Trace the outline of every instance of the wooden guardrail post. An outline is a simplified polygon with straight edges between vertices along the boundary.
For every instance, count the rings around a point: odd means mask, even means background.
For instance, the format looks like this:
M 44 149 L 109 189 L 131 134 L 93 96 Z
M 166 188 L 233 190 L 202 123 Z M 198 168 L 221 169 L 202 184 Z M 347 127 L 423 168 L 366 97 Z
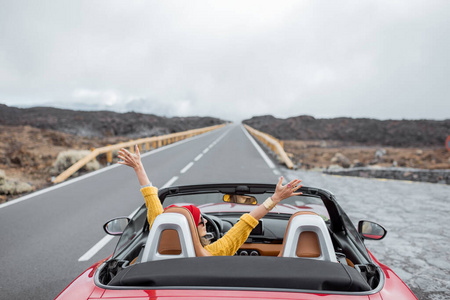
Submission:
M 106 153 L 107 163 L 110 164 L 112 163 L 112 150 L 111 150 Z M 110 146 L 112 145 L 107 145 Z

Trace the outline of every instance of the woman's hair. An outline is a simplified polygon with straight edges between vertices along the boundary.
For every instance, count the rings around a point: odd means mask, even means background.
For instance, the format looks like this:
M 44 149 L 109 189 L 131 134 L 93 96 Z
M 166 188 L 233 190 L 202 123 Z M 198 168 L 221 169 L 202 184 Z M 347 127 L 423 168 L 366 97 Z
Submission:
M 184 206 L 180 206 L 189 210 L 193 218 L 194 222 L 196 225 L 197 226 L 201 223 L 199 222 L 203 222 L 201 218 L 201 213 L 200 211 L 196 206 L 192 205 L 186 205 Z M 206 239 L 208 238 L 202 237 L 200 236 L 200 232 L 197 233 L 199 233 L 199 237 L 201 245 L 204 247 L 210 244 L 210 240 Z M 171 205 L 167 207 L 166 208 L 166 209 L 170 207 L 179 207 L 176 205 Z M 198 227 L 197 230 L 198 231 Z
M 210 240 L 205 237 L 198 237 L 200 238 L 200 242 L 203 247 L 204 247 L 210 244 L 211 243 Z

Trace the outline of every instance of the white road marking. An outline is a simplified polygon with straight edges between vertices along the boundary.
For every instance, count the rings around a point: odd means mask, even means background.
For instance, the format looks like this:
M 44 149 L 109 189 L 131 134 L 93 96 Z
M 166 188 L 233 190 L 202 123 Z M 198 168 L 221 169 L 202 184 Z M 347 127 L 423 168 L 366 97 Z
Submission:
M 259 153 L 265 161 L 269 168 L 274 169 L 275 167 L 274 163 L 271 160 L 262 149 L 256 142 L 253 138 L 244 127 L 244 126 L 241 125 L 241 129 L 243 130 L 245 134 L 249 139 L 255 147 Z
M 204 149 L 202 153 L 205 154 L 209 151 L 209 148 L 205 148 L 207 149 Z
M 160 188 L 165 188 L 170 186 L 174 184 L 173 183 L 177 180 L 178 180 L 178 176 L 175 176 L 173 177 Z
M 198 161 L 203 155 L 202 153 L 198 155 L 194 160 L 194 161 Z
M 183 168 L 183 169 L 179 172 L 183 174 L 184 173 L 190 168 L 194 165 L 194 162 L 191 162 Z
M 99 251 L 108 243 L 114 238 L 114 236 L 106 235 L 96 244 L 90 249 L 82 256 L 78 259 L 79 262 L 86 261 L 87 261 L 90 259 Z

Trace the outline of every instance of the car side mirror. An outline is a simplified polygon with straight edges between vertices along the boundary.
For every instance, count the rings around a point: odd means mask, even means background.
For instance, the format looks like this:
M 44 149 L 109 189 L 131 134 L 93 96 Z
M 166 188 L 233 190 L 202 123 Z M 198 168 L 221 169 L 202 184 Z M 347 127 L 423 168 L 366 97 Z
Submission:
M 120 218 L 115 218 L 105 223 L 103 226 L 104 229 L 107 234 L 115 236 L 121 236 L 123 232 L 131 220 L 127 217 L 118 217 Z
M 382 226 L 376 223 L 369 221 L 363 220 L 358 222 L 358 231 L 360 234 L 364 239 L 375 240 L 379 240 L 383 239 L 386 235 L 387 234 L 387 230 Z
M 254 196 L 242 195 L 237 195 L 225 194 L 223 197 L 223 201 L 229 203 L 245 204 L 250 205 L 255 205 L 257 204 L 257 200 Z

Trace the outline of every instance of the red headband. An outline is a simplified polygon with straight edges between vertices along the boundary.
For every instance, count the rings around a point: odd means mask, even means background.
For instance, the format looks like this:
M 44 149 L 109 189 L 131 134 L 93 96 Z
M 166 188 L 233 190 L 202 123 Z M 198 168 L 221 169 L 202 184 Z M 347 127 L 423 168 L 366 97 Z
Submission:
M 193 217 L 194 221 L 196 225 L 199 225 L 200 221 L 200 217 L 201 215 L 200 211 L 196 206 L 192 205 L 188 205 L 184 206 L 180 206 L 189 210 L 191 213 Z M 171 205 L 166 208 L 166 209 L 172 207 L 181 207 L 176 205 Z

